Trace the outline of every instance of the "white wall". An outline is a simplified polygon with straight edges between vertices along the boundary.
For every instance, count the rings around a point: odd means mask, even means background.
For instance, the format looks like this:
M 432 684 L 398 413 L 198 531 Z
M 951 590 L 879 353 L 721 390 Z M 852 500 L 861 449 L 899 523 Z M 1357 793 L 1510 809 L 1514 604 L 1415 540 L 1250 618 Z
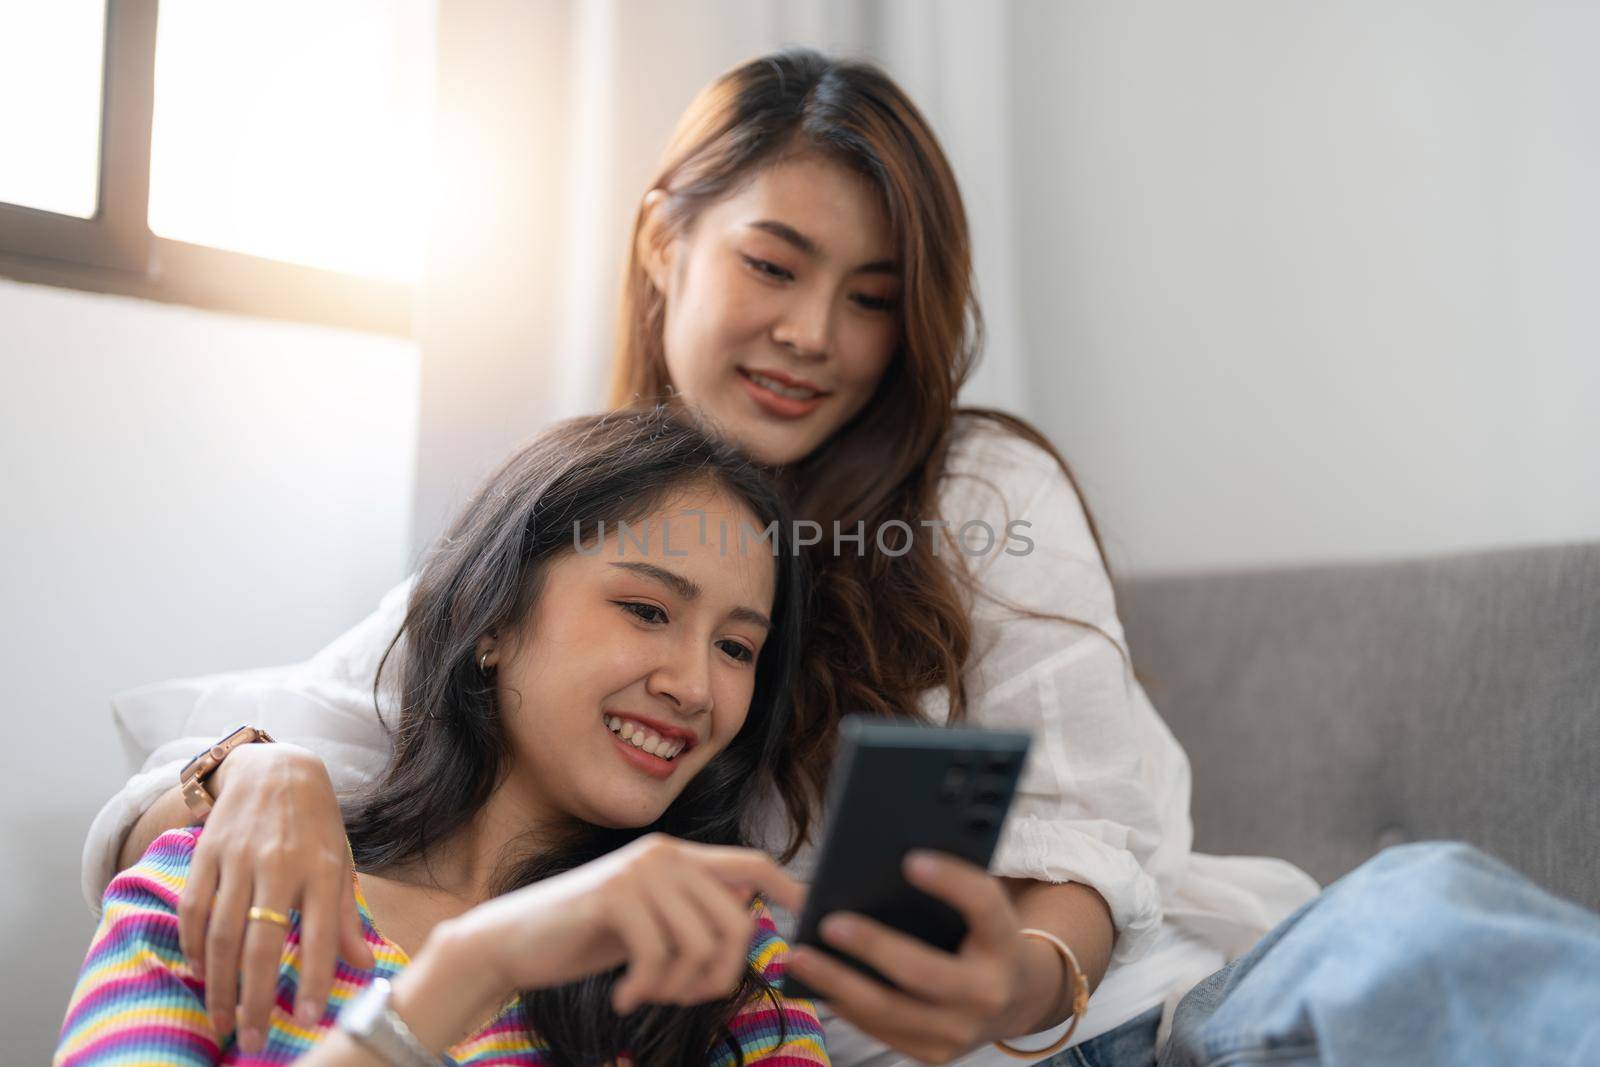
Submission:
M 165 678 L 296 660 L 310 654 L 365 613 L 408 568 L 418 357 L 411 341 L 0 281 L 0 661 L 4 708 L 0 758 L 0 854 L 8 858 L 8 876 L 0 880 L 0 958 L 16 961 L 0 995 L 0 1026 L 6 1063 L 46 1063 L 93 924 L 78 890 L 79 853 L 92 815 L 128 773 L 111 722 L 107 698 L 120 689 Z
M 1028 0 L 1013 7 L 1013 137 L 1033 415 L 1062 446 L 1084 479 L 1117 561 L 1135 572 L 1420 553 L 1493 545 L 1600 537 L 1600 177 L 1600 6 L 1577 2 L 1422 0 L 1335 3 L 1217 0 L 1202 4 Z
M 421 354 L 418 460 L 413 479 L 415 507 L 411 537 L 419 552 L 430 544 L 468 493 L 516 444 L 560 416 L 576 412 L 563 401 L 564 361 L 558 358 L 554 326 L 561 304 L 563 139 L 568 111 L 566 34 L 572 15 L 567 4 L 527 4 L 512 0 L 483 0 L 473 4 L 441 3 L 437 21 L 435 164 L 440 174 L 416 331 Z

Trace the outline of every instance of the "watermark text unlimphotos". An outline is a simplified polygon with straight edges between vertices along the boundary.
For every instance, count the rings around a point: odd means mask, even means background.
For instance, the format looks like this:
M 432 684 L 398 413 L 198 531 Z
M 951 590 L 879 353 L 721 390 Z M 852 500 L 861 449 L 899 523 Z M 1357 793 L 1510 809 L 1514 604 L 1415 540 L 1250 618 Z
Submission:
M 869 533 L 864 521 L 858 521 L 852 529 L 833 521 L 831 536 L 818 521 L 793 520 L 788 538 L 780 537 L 780 523 L 775 520 L 760 528 L 741 519 L 733 529 L 725 519 L 718 519 L 713 530 L 704 509 L 686 509 L 680 514 L 697 519 L 696 543 L 704 547 L 714 542 L 720 555 L 732 550 L 743 555 L 765 543 L 774 556 L 786 548 L 793 555 L 815 546 L 829 545 L 836 557 L 853 549 L 858 556 L 866 555 L 869 544 L 886 557 L 899 557 L 911 552 L 918 537 L 928 538 L 935 557 L 952 550 L 973 558 L 1000 552 L 1012 556 L 1028 556 L 1034 551 L 1034 541 L 1023 532 L 1033 526 L 1028 520 L 1010 520 L 1002 532 L 983 519 L 972 519 L 957 525 L 944 520 L 920 520 L 915 524 L 899 519 L 884 522 Z M 631 550 L 647 556 L 656 544 L 664 557 L 687 556 L 687 533 L 680 528 L 674 536 L 672 523 L 648 518 L 634 522 L 619 520 L 609 527 L 617 534 L 614 552 L 619 558 Z M 590 557 L 605 551 L 608 524 L 601 519 L 594 536 L 585 538 L 578 522 L 573 524 L 573 546 L 576 553 Z

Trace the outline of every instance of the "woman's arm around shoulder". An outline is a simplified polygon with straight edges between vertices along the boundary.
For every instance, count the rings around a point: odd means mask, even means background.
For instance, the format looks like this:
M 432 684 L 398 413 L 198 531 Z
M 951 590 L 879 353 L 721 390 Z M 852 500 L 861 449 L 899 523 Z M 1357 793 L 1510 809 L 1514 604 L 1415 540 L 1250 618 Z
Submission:
M 100 811 L 90 828 L 83 855 L 83 884 L 86 901 L 95 909 L 112 874 L 134 862 L 158 833 L 190 821 L 176 784 L 179 769 L 193 755 L 242 724 L 260 726 L 280 740 L 294 742 L 319 757 L 338 791 L 361 786 L 382 766 L 388 745 L 373 696 L 378 665 L 402 623 L 412 583 L 409 579 L 389 591 L 374 612 L 306 662 L 287 667 L 233 673 L 147 686 L 118 695 L 113 702 L 116 724 L 128 751 L 144 758 L 144 767 Z M 378 693 L 386 714 L 393 698 L 387 689 Z

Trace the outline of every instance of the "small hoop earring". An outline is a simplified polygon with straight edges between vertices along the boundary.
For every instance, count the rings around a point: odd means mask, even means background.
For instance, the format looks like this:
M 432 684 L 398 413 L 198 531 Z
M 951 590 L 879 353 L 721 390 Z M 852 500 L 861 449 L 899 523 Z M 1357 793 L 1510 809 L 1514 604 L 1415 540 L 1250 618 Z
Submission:
M 480 672 L 488 672 L 487 660 L 490 654 L 490 651 L 485 651 L 480 658 L 479 662 Z

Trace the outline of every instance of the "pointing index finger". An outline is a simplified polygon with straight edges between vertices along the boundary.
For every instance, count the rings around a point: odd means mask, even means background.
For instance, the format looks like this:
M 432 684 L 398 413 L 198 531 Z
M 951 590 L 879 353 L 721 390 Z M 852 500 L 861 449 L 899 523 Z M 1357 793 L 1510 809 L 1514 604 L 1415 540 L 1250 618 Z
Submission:
M 692 852 L 707 870 L 731 888 L 747 892 L 756 892 L 787 910 L 798 913 L 804 901 L 805 887 L 764 854 L 754 850 L 727 846 L 694 846 Z

